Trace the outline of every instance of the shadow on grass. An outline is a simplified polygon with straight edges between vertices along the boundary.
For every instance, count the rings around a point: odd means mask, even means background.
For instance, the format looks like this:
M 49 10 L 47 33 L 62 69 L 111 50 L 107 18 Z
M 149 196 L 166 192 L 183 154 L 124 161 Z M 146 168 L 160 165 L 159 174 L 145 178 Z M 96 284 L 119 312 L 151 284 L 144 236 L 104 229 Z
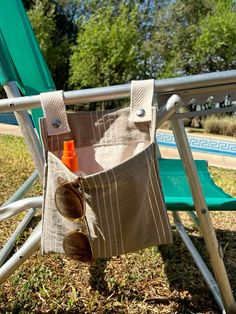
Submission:
M 99 293 L 106 296 L 109 295 L 109 290 L 107 282 L 105 278 L 105 270 L 109 259 L 101 258 L 97 259 L 91 265 L 89 269 L 90 273 L 90 279 L 89 283 L 90 283 L 92 289 L 96 291 L 99 291 Z
M 208 313 L 220 313 L 215 301 L 200 272 L 197 268 L 190 254 L 176 231 L 174 233 L 173 245 L 159 246 L 158 251 L 161 255 L 163 260 L 165 273 L 168 279 L 170 290 L 178 292 L 180 296 L 190 293 L 189 304 L 186 304 L 188 311 L 191 310 L 195 313 L 197 309 L 199 314 L 203 310 L 211 311 Z M 236 290 L 236 280 L 235 276 L 236 270 L 236 233 L 228 230 L 222 230 L 218 229 L 216 232 L 217 238 L 224 251 L 224 260 L 226 268 L 232 289 L 235 292 Z M 191 235 L 190 237 L 193 243 L 196 247 L 210 271 L 212 271 L 209 258 L 209 255 L 206 249 L 203 238 L 201 237 Z M 180 313 L 185 313 L 183 305 L 180 300 L 179 307 Z M 234 294 L 236 298 L 236 293 Z

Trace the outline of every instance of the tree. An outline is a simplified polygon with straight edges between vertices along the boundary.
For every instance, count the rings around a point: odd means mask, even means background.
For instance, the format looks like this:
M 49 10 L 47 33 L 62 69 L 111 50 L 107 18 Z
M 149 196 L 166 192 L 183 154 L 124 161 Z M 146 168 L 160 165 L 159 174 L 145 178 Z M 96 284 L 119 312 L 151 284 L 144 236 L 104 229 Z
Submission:
M 155 50 L 158 58 L 159 64 L 157 76 L 160 77 L 170 77 L 178 75 L 193 74 L 198 71 L 192 61 L 193 57 L 193 47 L 194 43 L 198 37 L 199 32 L 198 25 L 200 19 L 202 18 L 212 9 L 214 1 L 198 0 L 200 1 L 190 0 L 178 0 L 174 1 L 165 1 L 156 15 L 155 32 L 152 44 L 152 49 Z
M 67 89 L 67 86 L 69 74 L 69 59 L 71 51 L 70 46 L 74 41 L 76 37 L 77 28 L 74 20 L 74 16 L 76 1 L 66 1 L 40 0 L 36 0 L 34 4 L 31 4 L 28 15 L 42 51 L 44 55 L 56 85 L 57 89 Z
M 175 1 L 166 1 L 156 15 L 156 21 L 154 38 L 151 44 L 157 55 L 159 62 L 159 66 L 157 75 L 163 77 L 168 77 L 194 74 L 212 71 L 225 70 L 235 68 L 235 48 L 236 42 L 235 38 L 236 30 L 236 14 L 235 7 L 236 5 L 234 0 L 201 0 L 197 1 L 193 0 L 177 0 Z
M 37 0 L 24 0 L 25 5 L 30 8 L 28 12 L 37 37 L 58 88 L 67 89 L 68 85 L 73 88 L 81 88 L 116 84 L 120 84 L 135 79 L 158 78 L 188 75 L 211 71 L 224 70 L 235 68 L 236 32 L 235 0 L 139 0 Z
M 236 58 L 235 60 L 236 52 L 236 5 L 234 1 L 230 0 L 219 0 L 217 3 L 213 11 L 211 12 L 204 18 L 199 21 L 199 35 L 193 46 L 193 52 L 194 56 L 193 61 L 201 71 L 208 72 L 223 70 L 236 69 Z
M 112 5 L 100 8 L 87 19 L 84 19 L 81 24 L 82 29 L 78 31 L 77 43 L 73 50 L 71 58 L 70 83 L 72 87 L 80 88 L 118 84 L 123 83 L 135 78 L 141 78 L 144 64 L 140 61 L 140 48 L 142 45 L 142 34 L 139 33 L 138 22 L 138 8 L 134 5 L 131 11 L 122 3 L 117 6 L 117 12 Z

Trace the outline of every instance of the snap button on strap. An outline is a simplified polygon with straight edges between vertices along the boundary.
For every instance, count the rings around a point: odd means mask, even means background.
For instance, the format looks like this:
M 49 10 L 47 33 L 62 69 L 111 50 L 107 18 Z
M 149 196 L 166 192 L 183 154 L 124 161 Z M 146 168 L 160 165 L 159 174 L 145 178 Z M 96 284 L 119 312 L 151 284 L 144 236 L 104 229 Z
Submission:
M 52 91 L 54 92 L 41 93 L 40 95 L 41 103 L 44 113 L 46 121 L 47 131 L 48 135 L 57 135 L 66 133 L 70 132 L 70 128 L 68 122 L 66 112 L 63 96 L 63 91 Z
M 52 124 L 54 128 L 59 128 L 61 125 L 61 121 L 58 119 L 56 119 L 52 121 Z
M 145 114 L 145 110 L 141 108 L 137 110 L 136 115 L 139 117 L 143 117 Z

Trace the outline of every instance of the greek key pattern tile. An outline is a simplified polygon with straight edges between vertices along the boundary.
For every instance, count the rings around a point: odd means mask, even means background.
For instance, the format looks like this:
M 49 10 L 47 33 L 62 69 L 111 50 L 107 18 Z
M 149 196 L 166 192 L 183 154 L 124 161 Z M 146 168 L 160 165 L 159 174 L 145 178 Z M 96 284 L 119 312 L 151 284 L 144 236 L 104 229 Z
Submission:
M 221 140 L 209 138 L 205 138 L 192 136 L 188 136 L 189 143 L 192 150 L 195 151 L 203 152 L 213 154 L 223 155 L 227 156 L 236 157 L 236 138 L 234 143 L 234 141 Z M 176 147 L 174 136 L 172 133 L 166 133 L 159 131 L 158 131 L 156 135 L 156 140 L 159 145 L 163 146 Z
M 15 125 L 17 125 L 18 124 L 16 119 L 14 113 L 1 113 L 0 116 L 0 123 Z

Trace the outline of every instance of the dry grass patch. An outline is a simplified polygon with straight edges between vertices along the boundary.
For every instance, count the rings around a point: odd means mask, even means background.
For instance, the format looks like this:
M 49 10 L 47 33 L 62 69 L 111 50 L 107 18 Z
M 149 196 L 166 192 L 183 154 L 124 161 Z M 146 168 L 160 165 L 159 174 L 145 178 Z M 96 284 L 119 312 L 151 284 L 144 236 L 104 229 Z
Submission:
M 208 133 L 223 135 L 236 137 L 236 116 L 225 116 L 227 115 L 219 117 L 217 116 L 211 116 L 202 121 L 202 123 L 204 130 Z

